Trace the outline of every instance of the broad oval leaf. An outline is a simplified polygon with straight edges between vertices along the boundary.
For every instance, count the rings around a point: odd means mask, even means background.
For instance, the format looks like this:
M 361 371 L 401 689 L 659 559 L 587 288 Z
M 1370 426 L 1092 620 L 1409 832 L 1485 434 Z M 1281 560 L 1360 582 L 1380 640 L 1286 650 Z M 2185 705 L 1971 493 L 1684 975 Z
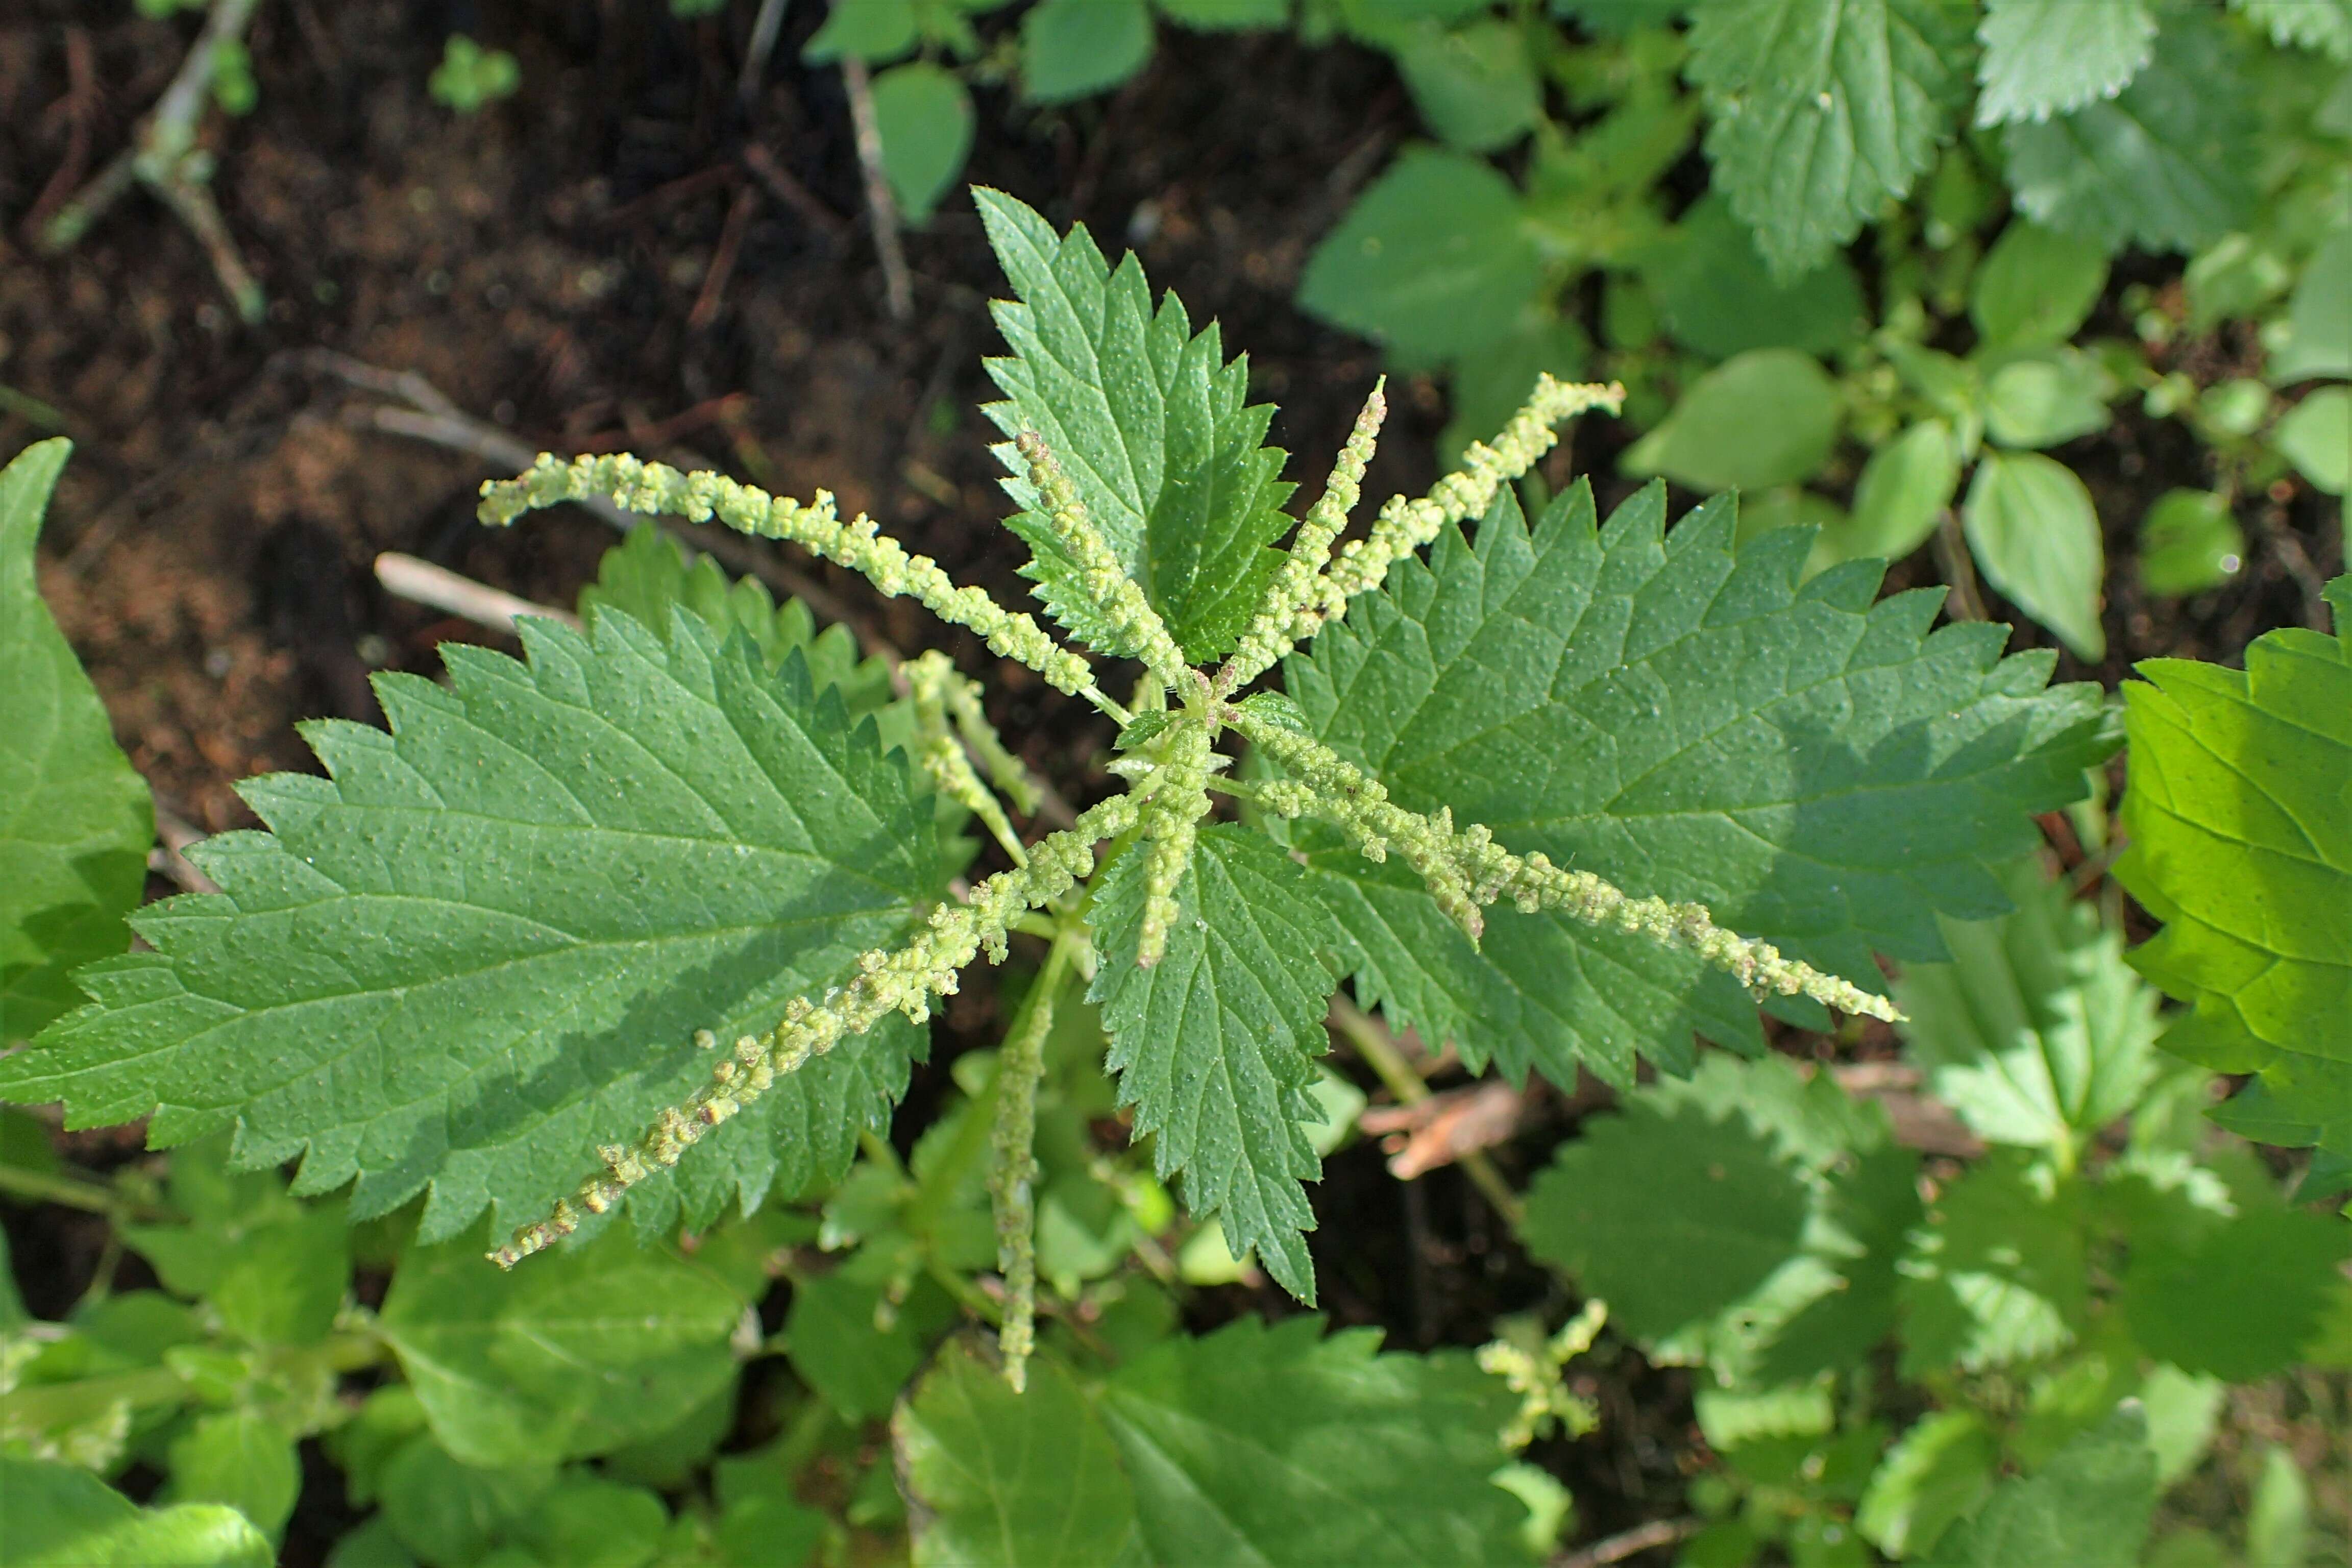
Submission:
M 378 682 L 391 732 L 332 721 L 305 731 L 331 776 L 268 775 L 241 787 L 273 832 L 223 835 L 192 852 L 224 891 L 152 905 L 135 924 L 156 951 L 105 961 L 79 976 L 97 1000 L 0 1065 L 0 1094 L 20 1101 L 64 1099 L 76 1127 L 152 1116 L 151 1137 L 167 1146 L 234 1123 L 237 1163 L 248 1167 L 300 1157 L 299 1192 L 352 1186 L 353 1217 L 381 1214 L 428 1187 L 423 1237 L 446 1237 L 492 1208 L 501 1227 L 536 1218 L 591 1169 L 597 1145 L 627 1140 L 709 1073 L 694 1032 L 764 1032 L 791 998 L 839 980 L 862 949 L 897 944 L 944 881 L 930 808 L 868 726 L 852 727 L 835 690 L 814 691 L 797 653 L 774 675 L 747 637 L 725 643 L 686 614 L 665 642 L 623 614 L 601 613 L 586 636 L 544 621 L 522 623 L 528 665 L 476 647 L 446 647 L 451 688 L 398 675 Z M 797 1190 L 846 1166 L 859 1127 L 877 1125 L 904 1083 L 914 1032 L 894 1020 L 792 1075 L 633 1204 L 647 1224 L 755 1204 L 776 1182 Z
M 2094 661 L 2104 657 L 2106 646 L 2099 615 L 2104 552 L 2098 521 L 2088 489 L 2070 468 L 2039 454 L 1988 451 L 1982 458 L 1961 510 L 1969 546 L 1988 580 L 2022 610 L 2053 632 L 2079 657 Z

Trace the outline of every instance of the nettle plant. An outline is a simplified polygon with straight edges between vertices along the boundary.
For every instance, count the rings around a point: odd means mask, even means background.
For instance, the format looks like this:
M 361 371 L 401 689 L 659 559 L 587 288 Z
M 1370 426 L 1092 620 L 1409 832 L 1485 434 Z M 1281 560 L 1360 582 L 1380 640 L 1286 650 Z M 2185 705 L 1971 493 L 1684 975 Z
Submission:
M 883 1415 L 960 1309 L 999 1325 L 993 1354 L 951 1346 L 899 1414 L 899 1449 L 932 1561 L 1065 1519 L 1163 1560 L 1212 1560 L 1249 1541 L 1271 1560 L 1493 1561 L 1511 1534 L 1509 1500 L 1489 1484 L 1512 1399 L 1460 1357 L 1374 1356 L 1366 1334 L 1320 1338 L 1313 1321 L 1182 1340 L 1162 1321 L 1048 1334 L 1037 1316 L 1166 1221 L 1166 1191 L 1307 1302 L 1328 1005 L 1338 986 L 1478 1068 L 1633 1087 L 1640 1062 L 1687 1077 L 1699 1037 L 1760 1056 L 1759 1010 L 1825 1028 L 1831 1009 L 1894 1019 L 1876 959 L 1948 960 L 1942 920 L 1990 920 L 2011 907 L 2000 876 L 2119 738 L 2095 688 L 2048 685 L 2053 655 L 2001 656 L 2001 627 L 1935 624 L 1939 592 L 1877 597 L 1875 562 L 1806 574 L 1806 530 L 1739 542 L 1727 497 L 1668 526 L 1655 484 L 1602 519 L 1580 483 L 1528 521 L 1513 488 L 1569 418 L 1619 395 L 1542 378 L 1525 408 L 1425 497 L 1392 499 L 1345 542 L 1383 408 L 1376 387 L 1321 496 L 1297 519 L 1242 362 L 1087 237 L 986 190 L 977 196 L 1017 299 L 996 308 L 1012 354 L 989 363 L 1028 576 L 1066 641 L 835 509 L 623 457 L 554 460 L 484 489 L 485 521 L 587 497 L 794 543 L 916 601 L 1117 720 L 1116 792 L 1032 840 L 1013 827 L 1038 802 L 969 679 L 937 654 L 889 666 L 644 533 L 610 557 L 580 628 L 527 620 L 523 658 L 447 647 L 448 683 L 384 677 L 385 731 L 331 721 L 306 729 L 327 776 L 270 775 L 242 786 L 269 831 L 222 835 L 191 852 L 221 891 L 164 900 L 132 920 L 151 950 L 96 959 L 107 919 L 57 919 L 10 935 L 7 1033 L 39 1036 L 0 1063 L 0 1094 L 91 1126 L 146 1118 L 152 1145 L 181 1148 L 169 1190 L 27 1180 L 110 1213 L 177 1298 L 100 1303 L 11 1362 L 10 1451 L 105 1468 L 166 1439 L 197 1476 L 226 1473 L 258 1421 L 290 1467 L 293 1436 L 331 1428 L 354 1490 L 426 1562 L 474 1562 L 487 1537 L 450 1544 L 432 1500 L 457 1487 L 526 1536 L 571 1517 L 553 1501 L 719 1398 L 762 1261 L 810 1240 L 857 1249 L 838 1270 L 793 1275 L 793 1365 L 844 1415 Z M 23 861 L 60 910 L 127 908 L 137 876 L 92 847 L 143 840 L 145 801 L 86 685 L 10 722 L 54 738 L 20 783 L 42 847 Z M 1019 944 L 1039 952 L 1000 1049 L 957 1064 L 960 1096 L 904 1163 L 882 1139 L 940 998 Z M 31 538 L 64 444 L 20 458 L 5 484 L 12 658 L 72 661 L 30 592 Z M 1360 1509 L 1254 1472 L 1244 1485 L 1190 1434 L 1206 1421 L 1244 1443 L 1344 1460 Z M 1570 1410 L 1557 1372 L 1582 1338 L 1496 1352 L 1533 1420 Z M 1124 1110 L 1150 1169 L 1087 1164 L 1078 1117 Z M 1074 1492 L 991 1468 L 1008 1444 L 1040 1444 L 1092 1482 Z M 397 1259 L 380 1313 L 339 1309 L 355 1263 Z M 388 1358 L 408 1376 L 338 1414 L 334 1378 Z M 1005 868 L 970 879 L 976 822 Z M 1775 1189 L 1827 1190 L 1825 1171 L 1789 1168 Z M 785 1204 L 831 1191 L 818 1234 Z M 188 1427 L 155 1425 L 191 1401 L 217 1407 Z M 1224 1537 L 1186 1499 L 1219 1496 Z

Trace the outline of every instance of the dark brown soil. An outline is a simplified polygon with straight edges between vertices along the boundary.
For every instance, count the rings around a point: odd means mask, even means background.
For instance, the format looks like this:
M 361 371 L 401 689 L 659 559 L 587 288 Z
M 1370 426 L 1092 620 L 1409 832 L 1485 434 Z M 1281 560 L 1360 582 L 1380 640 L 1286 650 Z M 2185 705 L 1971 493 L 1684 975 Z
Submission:
M 567 605 L 614 535 L 576 510 L 491 533 L 471 521 L 480 458 L 369 426 L 375 398 L 299 358 L 315 348 L 425 379 L 533 449 L 628 448 L 803 495 L 821 486 L 1008 602 L 1024 596 L 978 405 L 992 395 L 978 359 L 1000 347 L 985 303 L 1002 286 L 968 200 L 908 238 L 916 310 L 904 324 L 886 313 L 837 74 L 796 64 L 821 6 L 793 5 L 762 89 L 747 108 L 733 91 L 750 9 L 684 28 L 651 1 L 518 0 L 498 5 L 297 0 L 264 6 L 250 40 L 263 96 L 250 118 L 207 121 L 226 222 L 270 300 L 259 327 L 237 325 L 195 240 L 143 194 L 126 196 L 68 257 L 38 258 L 19 224 L 51 183 L 68 190 L 115 153 L 176 68 L 194 26 L 59 0 L 9 0 L 0 13 L 0 455 L 58 430 L 79 443 L 48 524 L 41 583 L 163 806 L 203 833 L 253 825 L 232 786 L 251 773 L 312 765 L 293 722 L 323 714 L 375 720 L 372 669 L 437 670 L 436 642 L 499 637 L 383 594 L 369 567 L 378 551 L 405 551 L 539 600 Z M 984 90 L 970 174 L 1140 253 L 1150 275 L 1244 350 L 1301 482 L 1317 483 L 1381 364 L 1376 349 L 1303 317 L 1290 302 L 1306 255 L 1415 121 L 1387 63 L 1348 46 L 1163 33 L 1151 68 L 1111 99 L 1046 112 Z M 1544 1305 L 1553 1289 L 1452 1170 L 1402 1187 L 1366 1144 L 1336 1157 L 1316 1194 L 1328 1310 L 1412 1345 L 1479 1342 L 1496 1314 Z M 2231 586 L 2182 605 L 2147 599 L 2118 571 L 2109 595 L 2107 681 L 2152 653 L 2231 658 L 2255 631 L 2311 616 L 2315 578 L 2342 569 L 2340 534 L 2307 492 L 2258 502 L 2248 568 Z M 1594 1389 L 1609 1419 L 1597 1437 L 1537 1450 L 1572 1484 L 1588 1537 L 1664 1514 L 1681 1490 L 1675 1455 L 1695 1444 L 1682 1383 L 1625 1362 Z M 2119 561 L 2146 506 L 2168 488 L 2210 482 L 2200 449 L 2175 426 L 2132 419 L 2062 454 L 2091 478 Z M 1007 735 L 1074 797 L 1101 789 L 1087 770 L 1108 736 L 1092 713 L 1009 671 L 992 698 Z M 430 103 L 423 86 L 453 26 L 516 53 L 520 95 L 469 119 Z M 1425 486 L 1444 406 L 1434 384 L 1407 379 L 1369 486 L 1378 494 Z M 946 645 L 974 671 L 985 658 L 836 574 L 824 578 L 866 627 L 905 648 Z M 37 1256 L 69 1272 L 93 1267 L 95 1247 L 61 1214 Z M 1607 467 L 1624 435 L 1596 425 L 1577 450 L 1611 500 L 1629 489 Z M 1562 1110 L 1502 1156 L 1521 1175 L 1563 1130 Z M 762 150 L 798 194 L 747 172 L 746 149 Z M 1203 1310 L 1279 1310 L 1276 1297 L 1236 1293 Z M 1926 553 L 1896 568 L 1904 583 L 1933 579 Z M 950 1024 L 980 1030 L 989 1009 L 972 1005 Z

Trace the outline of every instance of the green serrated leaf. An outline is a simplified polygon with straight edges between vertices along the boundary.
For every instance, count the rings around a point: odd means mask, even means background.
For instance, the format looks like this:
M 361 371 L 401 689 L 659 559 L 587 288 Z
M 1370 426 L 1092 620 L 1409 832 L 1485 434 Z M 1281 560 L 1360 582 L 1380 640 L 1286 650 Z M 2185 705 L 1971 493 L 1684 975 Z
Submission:
M 2134 1337 L 2148 1353 L 2186 1372 L 2242 1383 L 2256 1383 L 2293 1364 L 2315 1337 L 2342 1280 L 2338 1268 L 2352 1252 L 2352 1236 L 2341 1218 L 2291 1207 L 2263 1181 L 2233 1191 L 2238 1212 L 2226 1215 L 2188 1201 L 2177 1189 L 2133 1207 L 2138 1222 L 2129 1228 L 2129 1260 L 2118 1299 Z
M 1171 292 L 1154 312 L 1140 264 L 1129 254 L 1114 272 L 1082 224 L 1058 237 L 1041 216 L 998 191 L 974 191 L 998 258 L 1020 300 L 994 305 L 995 319 L 1015 354 L 986 363 L 1007 400 L 984 410 L 1009 437 L 1034 428 L 1054 450 L 1110 547 L 1160 614 L 1189 659 L 1203 663 L 1233 648 L 1282 558 L 1269 547 L 1291 524 L 1281 509 L 1294 487 L 1278 479 L 1286 454 L 1263 444 L 1274 409 L 1247 403 L 1247 356 L 1224 362 L 1215 324 L 1193 336 L 1182 305 Z M 1024 511 L 1010 521 L 1035 556 L 1024 574 L 1040 584 L 1040 595 L 1062 625 L 1108 654 L 1132 653 L 1087 608 L 1071 563 L 1034 510 L 1035 496 L 1024 478 L 1005 484 Z
M 2099 615 L 2104 553 L 2098 520 L 2087 488 L 2070 468 L 2037 453 L 1987 451 L 1980 461 L 1960 513 L 1969 548 L 1987 579 L 2018 606 L 2057 635 L 2080 658 L 2095 661 L 2105 656 L 2105 639 Z
M 1360 197 L 1311 255 L 1298 289 L 1297 304 L 1311 315 L 1381 342 L 1397 363 L 1423 365 L 1486 348 L 1510 333 L 1543 280 L 1543 258 L 1528 226 L 1519 194 L 1485 160 L 1435 148 L 1408 147 Z
M 60 437 L 28 447 L 0 471 L 0 732 L 8 738 L 0 751 L 0 1047 L 29 1037 L 79 1000 L 68 972 L 89 960 L 121 952 L 130 944 L 122 919 L 141 900 L 153 827 L 149 789 L 115 744 L 106 710 L 38 595 L 34 549 L 52 489 L 72 447 Z
M 1872 1478 L 1855 1514 L 1855 1530 L 1882 1552 L 1897 1558 L 1913 1557 L 1931 1549 L 1955 1521 L 1975 1510 L 1993 1487 L 2000 1458 L 1999 1437 L 1977 1411 L 1963 1409 L 1934 1412 L 1916 1424 L 1890 1448 Z
M 1985 50 L 1978 69 L 1981 87 L 1974 117 L 1979 127 L 2017 121 L 2042 121 L 2116 95 L 2151 58 L 2158 24 L 2142 0 L 1990 0 L 1978 33 Z
M 2283 47 L 2296 47 L 2316 50 L 2338 60 L 2352 60 L 2352 0 L 2230 0 L 2231 7 L 2263 26 L 2276 44 Z
M 1305 1128 L 1323 1120 L 1312 1095 L 1315 1057 L 1328 1049 L 1323 1022 L 1336 977 L 1331 954 L 1339 939 L 1328 914 L 1308 893 L 1304 871 L 1271 840 L 1253 830 L 1221 824 L 1202 829 L 1191 866 L 1176 889 L 1179 909 L 1162 961 L 1148 970 L 1134 963 L 1145 903 L 1142 856 L 1122 855 L 1097 884 L 1091 919 L 1102 963 L 1087 998 L 1100 1005 L 1111 1044 L 1107 1064 L 1120 1078 L 1120 1103 L 1135 1106 L 1135 1132 L 1153 1135 L 1157 1174 L 1182 1172 L 1185 1203 L 1196 1218 L 1220 1218 L 1234 1253 L 1255 1248 L 1268 1272 L 1297 1299 L 1313 1302 L 1313 1268 L 1302 1233 L 1315 1224 L 1300 1184 L 1321 1170 Z
M 1488 1480 L 1505 1458 L 1498 1437 L 1515 1398 L 1458 1351 L 1422 1356 L 1378 1353 L 1379 1332 L 1359 1328 L 1324 1336 L 1322 1321 L 1308 1314 L 1271 1326 L 1245 1318 L 1206 1338 L 1167 1340 L 1115 1373 L 1099 1406 L 1133 1480 L 1140 1530 L 1150 1561 L 1172 1567 L 1202 1563 L 1349 1564 L 1356 1568 L 1421 1568 L 1433 1563 L 1505 1564 L 1526 1560 L 1516 1531 L 1522 1506 Z
M 2156 1462 L 2147 1440 L 2147 1424 L 2137 1405 L 2126 1405 L 2098 1427 L 2078 1437 L 2034 1473 L 2001 1484 L 1980 1511 L 1951 1529 L 1929 1561 L 1930 1568 L 2015 1568 L 2027 1563 L 2069 1564 L 2069 1568 L 2134 1568 L 2148 1531 L 2157 1500 Z
M 217 1503 L 191 1503 L 144 1510 L 89 1471 L 60 1464 L 0 1455 L 0 1520 L 5 1520 L 9 1568 L 269 1568 L 276 1556 L 267 1537 L 234 1509 Z
M 1637 1096 L 1620 1116 L 1591 1118 L 1528 1189 L 1522 1234 L 1532 1254 L 1573 1272 L 1586 1294 L 1607 1300 L 1612 1322 L 1641 1341 L 1654 1342 L 1712 1319 L 1760 1286 L 1801 1247 L 1810 1191 L 1771 1142 L 1738 1115 L 1710 1116 L 1696 1106 L 1665 1107 Z
M 698 619 L 680 616 L 667 643 L 624 615 L 599 614 L 586 637 L 549 623 L 524 623 L 528 666 L 478 648 L 446 647 L 451 688 L 395 675 L 378 683 L 392 732 L 327 722 L 306 731 L 332 777 L 266 776 L 242 787 L 272 832 L 223 835 L 192 852 L 225 891 L 154 905 L 137 923 L 155 949 L 82 971 L 94 1002 L 0 1065 L 0 1094 L 21 1101 L 64 1099 L 76 1127 L 154 1115 L 149 1135 L 164 1147 L 236 1124 L 235 1161 L 247 1168 L 302 1157 L 298 1192 L 352 1186 L 353 1217 L 380 1215 L 429 1187 L 420 1234 L 435 1241 L 493 1208 L 501 1226 L 537 1217 L 591 1168 L 597 1145 L 628 1139 L 709 1072 L 693 1033 L 765 1030 L 789 999 L 838 979 L 863 948 L 894 945 L 942 888 L 930 808 L 833 690 L 814 691 L 799 655 L 772 677 L 748 638 L 722 645 Z M 920 1036 L 897 1024 L 852 1041 L 785 1080 L 632 1205 L 645 1223 L 706 1222 L 731 1200 L 754 1206 L 772 1185 L 794 1192 L 845 1170 L 859 1127 L 881 1125 Z
M 2114 252 L 2130 244 L 2156 251 L 2194 249 L 2244 224 L 2254 190 L 2243 174 L 2252 155 L 2252 109 L 2226 37 L 2192 15 L 2174 17 L 2158 37 L 2153 58 L 2117 97 L 2044 121 L 2012 121 L 2003 132 L 2011 184 L 2020 209 L 2043 226 L 2084 237 Z
M 1909 1057 L 1927 1070 L 1934 1094 L 1988 1141 L 2061 1151 L 2068 1163 L 2103 1128 L 2130 1110 L 2156 1073 L 2157 996 L 2123 962 L 2121 935 L 2103 929 L 2095 910 L 2047 877 L 2037 857 L 2005 867 L 2000 877 L 2016 910 L 1990 922 L 1944 922 L 1944 939 L 1955 956 L 1950 963 L 1910 965 L 1895 989 L 1899 1007 L 1912 1019 L 1905 1031 Z
M 1952 132 L 1954 113 L 1965 95 L 1966 10 L 1943 0 L 1711 0 L 1694 8 L 1688 75 L 1709 97 L 1713 119 L 1705 142 L 1717 182 L 1739 217 L 1756 231 L 1759 249 L 1777 274 L 1792 278 L 1821 263 L 1890 201 L 1904 195 Z
M 483 1260 L 478 1237 L 412 1250 L 400 1262 L 379 1321 L 441 1446 L 464 1463 L 494 1468 L 602 1454 L 669 1426 L 737 1375 L 729 1342 L 746 1303 L 723 1279 L 664 1249 L 637 1247 L 628 1237 L 610 1233 L 593 1243 L 557 1252 L 521 1270 L 500 1271 Z
M 386 1463 L 380 1486 L 381 1513 L 397 1542 L 427 1563 L 477 1563 L 558 1485 L 557 1472 L 545 1461 L 505 1469 L 467 1466 L 444 1450 L 427 1433 L 410 1438 Z
M 915 1562 L 941 1568 L 1045 1568 L 1062 1563 L 1130 1568 L 1186 1568 L 1206 1563 L 1416 1568 L 1433 1563 L 1506 1564 L 1528 1560 L 1515 1527 L 1523 1507 L 1489 1480 L 1505 1458 L 1498 1436 L 1513 1398 L 1462 1353 L 1378 1354 L 1379 1333 L 1359 1329 L 1324 1336 L 1321 1319 L 1306 1315 L 1271 1326 L 1245 1319 L 1205 1338 L 1160 1337 L 1100 1384 L 1083 1381 L 1048 1352 L 1030 1363 L 1031 1388 L 1017 1395 L 965 1346 L 950 1345 L 896 1418 L 894 1430 L 918 1512 Z
M 2001 630 L 1979 624 L 1929 631 L 1939 598 L 1916 592 L 1872 605 L 1880 568 L 1861 562 L 1800 581 L 1809 544 L 1801 530 L 1769 533 L 1735 551 L 1732 507 L 1709 502 L 1667 535 L 1662 489 L 1643 491 L 1599 529 L 1589 489 L 1580 483 L 1530 532 L 1507 496 L 1470 538 L 1447 529 L 1425 563 L 1409 562 L 1286 667 L 1286 686 L 1323 741 L 1382 780 L 1401 804 L 1488 825 L 1506 846 L 1600 874 L 1637 893 L 1704 900 L 1719 921 L 1851 978 L 1874 973 L 1874 950 L 1924 962 L 1947 956 L 1932 913 L 1987 919 L 2006 906 L 1989 868 L 2039 842 L 2030 816 L 2080 795 L 2083 768 L 2113 748 L 2094 688 L 2047 689 L 2048 652 L 2000 658 Z M 1407 869 L 1305 835 L 1313 887 L 1342 923 L 1360 997 L 1483 1063 L 1572 1083 L 1579 1066 L 1629 1082 L 1637 1051 L 1687 1068 L 1694 1029 L 1727 1044 L 1761 1044 L 1752 1003 L 1732 982 L 1655 944 L 1545 915 L 1491 910 L 1482 951 L 1454 928 Z
M 1904 1373 L 1911 1378 L 1953 1367 L 1973 1372 L 2043 1356 L 2074 1341 L 2084 1321 L 2089 1301 L 2080 1188 L 2053 1180 L 2019 1152 L 2002 1150 L 1972 1167 L 1944 1191 L 1906 1267 Z
M 908 1495 L 921 1505 L 915 1530 L 914 1560 L 919 1568 L 1091 1568 L 1143 1563 L 1132 1486 L 1118 1449 L 1090 1395 L 1057 1356 L 1042 1352 L 1029 1363 L 1026 1390 L 1017 1394 L 961 1340 L 946 1347 L 892 1423 Z
M 2213 1070 L 2258 1075 L 2222 1111 L 2247 1136 L 2352 1154 L 2352 820 L 2345 782 L 2352 776 L 2352 579 L 2339 579 L 2327 590 L 2338 627 L 2335 637 L 2299 628 L 2272 631 L 2247 647 L 2243 671 L 2184 660 L 2146 660 L 2124 689 L 2130 765 L 2122 821 L 2128 847 L 2116 867 L 2118 879 L 2166 928 L 2129 955 L 2135 967 L 2191 1012 L 2175 1021 L 2160 1043 Z

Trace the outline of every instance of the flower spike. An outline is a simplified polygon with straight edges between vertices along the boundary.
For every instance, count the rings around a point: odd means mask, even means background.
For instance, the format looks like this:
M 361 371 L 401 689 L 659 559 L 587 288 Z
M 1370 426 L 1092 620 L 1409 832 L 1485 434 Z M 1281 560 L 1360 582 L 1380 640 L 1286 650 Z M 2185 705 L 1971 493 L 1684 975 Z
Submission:
M 996 654 L 1027 665 L 1065 693 L 1084 694 L 1094 686 L 1087 660 L 1059 644 L 1028 615 L 1005 611 L 979 587 L 958 587 L 929 556 L 909 553 L 863 514 L 846 523 L 839 521 L 831 494 L 823 491 L 807 506 L 709 471 L 688 473 L 625 454 L 581 457 L 567 464 L 543 452 L 530 469 L 513 479 L 485 481 L 477 515 L 486 525 L 509 526 L 526 512 L 566 501 L 602 496 L 632 511 L 677 516 L 698 523 L 716 519 L 751 536 L 789 541 L 865 576 L 885 595 L 910 595 L 944 621 L 970 628 Z

